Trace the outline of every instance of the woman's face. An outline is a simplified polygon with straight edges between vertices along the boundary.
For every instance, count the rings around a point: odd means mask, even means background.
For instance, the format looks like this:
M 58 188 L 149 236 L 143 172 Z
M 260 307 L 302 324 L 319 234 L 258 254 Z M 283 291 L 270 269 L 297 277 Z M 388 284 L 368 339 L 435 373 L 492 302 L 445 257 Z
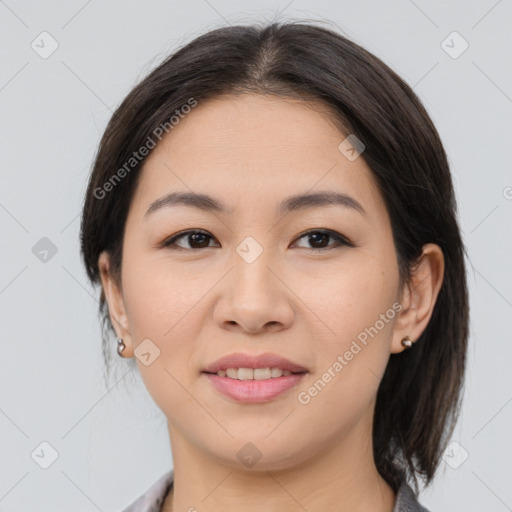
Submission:
M 261 456 L 258 468 L 277 469 L 297 464 L 357 438 L 369 441 L 376 393 L 391 352 L 399 352 L 402 333 L 393 332 L 400 305 L 399 276 L 389 217 L 383 200 L 362 157 L 340 145 L 345 137 L 310 103 L 250 94 L 236 97 L 225 97 L 199 104 L 172 129 L 147 158 L 128 214 L 123 249 L 122 278 L 122 335 L 130 350 L 135 349 L 138 367 L 150 394 L 168 419 L 170 434 L 230 465 L 245 464 L 243 455 Z M 258 380 L 229 380 L 203 373 L 213 362 L 233 353 L 254 356 L 268 353 L 285 358 L 306 371 L 300 375 L 279 377 L 281 384 L 271 383 L 265 370 L 257 372 Z M 152 203 L 172 193 L 209 195 L 219 209 L 167 202 L 147 213 Z M 345 194 L 350 200 L 328 204 L 305 200 L 288 201 L 290 197 L 323 193 Z M 187 230 L 200 230 L 203 235 L 183 236 L 167 247 L 162 244 L 174 235 Z M 280 366 L 263 361 L 260 366 Z

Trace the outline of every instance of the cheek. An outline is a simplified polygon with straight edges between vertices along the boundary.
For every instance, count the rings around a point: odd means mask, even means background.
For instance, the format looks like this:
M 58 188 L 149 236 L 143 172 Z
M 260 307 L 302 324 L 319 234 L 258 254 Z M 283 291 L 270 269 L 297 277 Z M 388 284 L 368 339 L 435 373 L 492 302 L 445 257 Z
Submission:
M 375 337 L 375 332 L 372 328 L 375 324 L 379 333 L 388 334 L 391 327 L 390 319 L 394 319 L 395 313 L 392 307 L 397 294 L 396 284 L 399 276 L 393 266 L 386 268 L 387 262 L 382 258 L 378 258 L 369 253 L 360 251 L 352 258 L 345 261 L 343 266 L 329 270 L 320 277 L 307 279 L 297 293 L 318 319 L 318 334 L 326 343 L 325 349 L 341 350 L 354 339 L 358 337 L 364 343 L 365 336 L 370 337 L 368 330 L 372 331 L 372 337 Z
M 327 401 L 333 408 L 333 415 L 338 419 L 356 417 L 368 407 L 375 395 L 389 358 L 392 333 L 397 312 L 396 293 L 396 282 L 398 275 L 393 266 L 384 271 L 384 259 L 372 257 L 361 257 L 358 264 L 331 275 L 307 297 L 312 310 L 318 313 L 322 333 L 316 339 L 318 363 L 315 369 L 315 380 L 312 388 L 301 388 L 305 393 L 303 402 L 316 402 L 312 409 L 321 413 Z
M 184 391 L 196 377 L 196 369 L 188 364 L 198 347 L 191 341 L 199 338 L 204 315 L 196 305 L 207 289 L 206 284 L 201 288 L 199 278 L 190 277 L 182 272 L 178 272 L 163 261 L 150 261 L 147 255 L 134 251 L 123 261 L 123 288 L 131 336 L 136 350 L 138 345 L 148 338 L 157 348 L 159 353 L 152 363 L 147 366 L 136 358 L 139 373 L 153 399 L 162 411 L 188 410 L 190 415 L 201 414 L 190 405 L 190 396 Z
M 165 349 L 168 340 L 175 337 L 179 331 L 180 339 L 184 335 L 183 330 L 195 325 L 201 325 L 193 318 L 198 314 L 194 307 L 204 293 L 206 285 L 199 277 L 186 275 L 177 268 L 171 268 L 170 264 L 164 259 L 154 260 L 141 251 L 133 251 L 129 253 L 127 248 L 128 255 L 123 262 L 123 287 L 129 323 L 136 345 L 141 339 L 148 338 L 153 339 Z

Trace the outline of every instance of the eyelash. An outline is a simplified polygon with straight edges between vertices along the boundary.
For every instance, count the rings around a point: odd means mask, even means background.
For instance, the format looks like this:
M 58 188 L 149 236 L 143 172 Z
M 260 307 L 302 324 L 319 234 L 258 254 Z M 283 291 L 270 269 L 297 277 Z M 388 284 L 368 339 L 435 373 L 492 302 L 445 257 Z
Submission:
M 331 230 L 320 230 L 316 229 L 307 231 L 296 238 L 297 241 L 309 235 L 318 233 L 320 234 L 327 235 L 334 239 L 337 243 L 333 246 L 328 246 L 325 248 L 309 249 L 309 251 L 314 253 L 323 252 L 337 247 L 344 246 L 354 247 L 354 246 L 348 239 L 336 232 Z M 192 248 L 190 249 L 180 247 L 176 245 L 176 241 L 189 235 L 196 234 L 203 234 L 213 239 L 214 237 L 207 232 L 202 230 L 197 230 L 191 229 L 172 236 L 160 244 L 161 247 L 170 248 L 171 250 L 187 252 L 188 251 L 195 251 L 212 248 L 210 246 L 197 249 Z

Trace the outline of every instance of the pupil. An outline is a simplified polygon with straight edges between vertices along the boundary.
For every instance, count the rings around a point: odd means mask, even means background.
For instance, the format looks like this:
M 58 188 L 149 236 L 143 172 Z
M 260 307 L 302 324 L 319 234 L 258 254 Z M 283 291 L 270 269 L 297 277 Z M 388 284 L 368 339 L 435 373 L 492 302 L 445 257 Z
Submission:
M 206 242 L 206 246 L 208 245 L 207 240 L 207 235 L 200 233 L 196 233 L 189 235 L 189 243 L 191 239 L 193 241 L 189 244 L 194 247 L 194 242 L 196 243 L 198 242 L 197 237 L 202 237 L 203 237 L 203 242 L 207 241 Z M 201 247 L 205 244 L 201 244 L 201 239 L 199 238 L 199 244 Z
M 317 237 L 320 237 L 320 244 L 321 246 L 322 238 L 323 236 L 324 238 L 324 242 L 326 237 L 327 238 L 330 235 L 323 233 L 316 233 L 311 235 L 310 236 L 311 239 L 312 237 L 313 241 L 312 245 L 315 246 L 315 242 L 318 242 L 319 240 L 318 241 Z

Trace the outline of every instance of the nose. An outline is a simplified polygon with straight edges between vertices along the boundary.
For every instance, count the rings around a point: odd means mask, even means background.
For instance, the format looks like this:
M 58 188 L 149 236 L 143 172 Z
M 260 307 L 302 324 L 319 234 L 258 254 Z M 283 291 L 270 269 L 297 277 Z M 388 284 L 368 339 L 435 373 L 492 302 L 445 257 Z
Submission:
M 221 296 L 217 304 L 214 316 L 217 324 L 223 329 L 251 334 L 255 334 L 267 332 L 278 332 L 288 328 L 292 325 L 295 314 L 292 306 L 294 294 L 286 284 L 279 271 L 275 270 L 276 265 L 266 257 L 265 250 L 256 260 L 249 263 L 235 253 L 232 263 L 233 267 L 224 281 L 221 290 Z

